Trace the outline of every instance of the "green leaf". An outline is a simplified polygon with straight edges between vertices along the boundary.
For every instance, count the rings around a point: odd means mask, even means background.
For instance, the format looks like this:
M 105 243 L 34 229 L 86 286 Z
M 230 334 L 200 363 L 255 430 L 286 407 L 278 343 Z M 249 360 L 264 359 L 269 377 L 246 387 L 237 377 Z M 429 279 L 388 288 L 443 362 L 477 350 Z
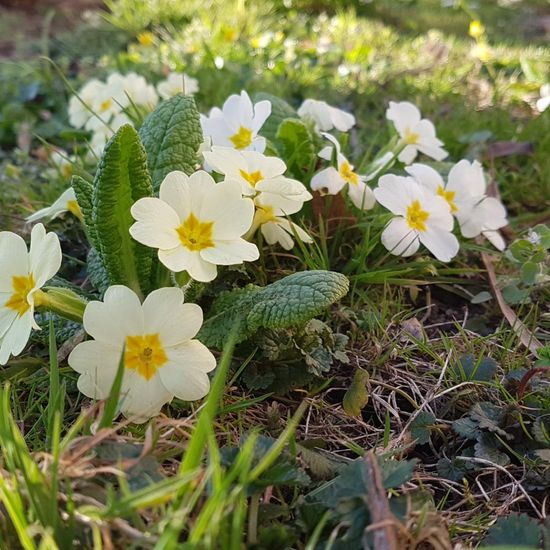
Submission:
M 432 413 L 425 411 L 421 411 L 412 422 L 410 426 L 411 437 L 416 441 L 416 443 L 421 445 L 429 442 L 431 434 L 431 427 L 436 421 L 436 417 Z
M 485 381 L 491 381 L 494 377 L 497 365 L 494 359 L 487 357 L 476 358 L 473 354 L 465 354 L 458 359 L 455 369 L 460 377 L 464 376 L 464 380 Z
M 246 340 L 261 328 L 275 329 L 292 327 L 303 324 L 320 313 L 347 293 L 349 288 L 349 281 L 344 275 L 334 272 L 316 270 L 295 273 L 263 288 L 251 286 L 224 294 L 216 300 L 212 308 L 210 317 L 205 321 L 198 337 L 208 347 L 221 348 L 230 329 L 237 321 L 242 320 L 241 330 L 238 336 L 238 343 Z
M 148 173 L 145 152 L 135 129 L 129 125 L 123 125 L 111 139 L 106 146 L 95 177 L 93 187 L 93 216 L 92 225 L 99 254 L 109 277 L 110 284 L 124 284 L 138 293 L 148 294 L 150 287 L 149 283 L 154 250 L 135 242 L 130 235 L 129 230 L 134 221 L 130 212 L 131 207 L 138 199 L 152 195 L 151 181 Z
M 369 396 L 367 389 L 367 384 L 369 380 L 369 376 L 368 372 L 360 368 L 355 371 L 353 380 L 345 394 L 343 400 L 343 408 L 346 413 L 351 416 L 360 416 L 362 409 L 368 404 Z
M 91 283 L 100 293 L 104 293 L 109 286 L 109 278 L 99 254 L 95 248 L 91 248 L 88 253 L 87 260 L 87 273 Z
M 296 110 L 284 100 L 268 93 L 261 92 L 254 95 L 254 103 L 264 100 L 267 100 L 271 102 L 271 114 L 265 122 L 259 133 L 273 143 L 276 140 L 278 128 L 283 121 L 288 118 L 298 118 Z
M 475 445 L 475 457 L 490 461 L 492 463 L 502 466 L 507 466 L 510 462 L 510 457 L 498 448 L 499 442 L 494 434 L 485 432 L 480 435 L 476 444 Z
M 510 514 L 509 516 L 498 518 L 495 524 L 490 528 L 487 536 L 483 542 L 487 545 L 491 545 L 496 546 L 503 545 L 515 548 L 521 547 L 532 548 L 540 548 L 541 530 L 537 521 L 526 514 Z
M 316 151 L 314 145 L 314 139 L 308 127 L 299 119 L 286 119 L 280 125 L 277 132 L 276 138 L 282 145 L 283 157 L 287 165 L 288 170 L 295 177 L 299 179 L 307 173 L 316 160 Z
M 540 265 L 531 261 L 528 261 L 522 265 L 521 270 L 521 279 L 524 284 L 531 285 L 535 284 L 538 276 L 540 272 Z
M 467 474 L 475 468 L 473 464 L 467 461 L 459 459 L 455 459 L 441 458 L 437 463 L 437 472 L 442 477 L 459 483 Z
M 146 151 L 148 164 L 155 192 L 157 192 L 163 179 L 169 172 L 177 170 L 182 171 L 189 175 L 195 171 L 199 161 L 197 153 L 203 139 L 198 110 L 192 97 L 180 94 L 160 104 L 145 120 L 140 130 L 140 136 Z
M 507 432 L 502 429 L 499 425 L 503 419 L 505 411 L 501 407 L 488 402 L 476 402 L 473 406 L 470 412 L 470 418 L 478 424 L 479 428 L 488 430 L 491 432 L 496 433 L 504 437 L 508 437 Z
M 477 439 L 481 432 L 477 422 L 468 417 L 466 417 L 453 421 L 452 426 L 454 431 L 459 435 L 467 439 L 472 440 Z
M 400 460 L 388 459 L 380 463 L 384 487 L 388 489 L 398 488 L 399 487 L 411 479 L 417 463 L 417 459 L 405 460 Z
M 85 226 L 90 240 L 93 245 L 96 245 L 97 241 L 96 242 L 97 237 L 95 231 L 95 226 L 93 222 L 93 185 L 78 175 L 73 175 L 71 179 L 71 184 L 75 192 L 78 204 L 83 214 Z

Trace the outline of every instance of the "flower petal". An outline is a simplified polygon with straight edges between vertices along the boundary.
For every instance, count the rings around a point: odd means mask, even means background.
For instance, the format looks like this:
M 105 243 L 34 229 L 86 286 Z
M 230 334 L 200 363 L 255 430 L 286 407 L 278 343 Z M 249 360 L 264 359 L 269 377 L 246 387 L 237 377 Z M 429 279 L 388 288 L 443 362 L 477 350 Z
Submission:
M 389 101 L 389 107 L 386 112 L 386 118 L 394 123 L 397 130 L 400 134 L 404 133 L 406 129 L 414 127 L 421 119 L 421 115 L 419 110 L 416 106 L 409 102 L 397 102 Z
M 259 252 L 257 246 L 253 243 L 248 242 L 243 239 L 237 239 L 228 241 L 215 241 L 215 247 L 204 249 L 199 253 L 202 259 L 213 264 L 220 265 L 234 265 L 243 263 L 245 261 L 256 261 L 259 257 Z
M 172 171 L 166 175 L 160 186 L 159 193 L 159 199 L 168 204 L 177 214 L 181 223 L 190 215 L 191 202 L 188 176 L 184 172 L 178 171 Z
M 0 292 L 13 293 L 13 276 L 27 276 L 29 272 L 29 264 L 27 247 L 23 238 L 16 234 L 8 231 L 0 232 Z
M 31 244 L 29 254 L 29 268 L 35 279 L 35 288 L 41 287 L 58 272 L 61 266 L 62 258 L 61 248 L 58 236 L 52 232 L 46 233 L 44 226 L 42 224 L 38 224 L 33 227 L 31 234 Z
M 142 305 L 144 317 L 144 330 L 146 334 L 159 334 L 164 347 L 172 346 L 191 339 L 198 333 L 203 321 L 203 313 L 201 307 L 196 304 L 184 304 L 184 295 L 181 289 L 172 287 L 166 287 L 154 291 L 148 295 Z
M 176 230 L 180 224 L 180 220 L 175 210 L 167 203 L 157 198 L 147 197 L 138 200 L 131 208 L 131 214 L 137 221 L 130 227 L 129 231 L 132 237 L 137 241 L 149 247 L 164 249 L 170 249 L 179 245 L 180 241 Z
M 104 296 L 103 302 L 97 301 L 88 302 L 83 317 L 83 325 L 87 333 L 97 340 L 121 348 L 127 336 L 143 334 L 144 325 L 142 308 L 138 296 L 126 286 L 116 285 L 108 288 Z
M 21 316 L 17 316 L 13 321 L 10 327 L 0 341 L 0 365 L 5 365 L 9 359 L 10 355 L 17 356 L 23 351 L 28 342 L 32 328 L 33 318 L 32 308 Z
M 443 231 L 428 227 L 426 231 L 419 232 L 419 238 L 421 243 L 439 260 L 443 262 L 448 262 L 459 252 L 459 243 L 456 237 L 451 232 Z
M 382 243 L 391 254 L 406 257 L 410 256 L 418 250 L 419 244 L 418 233 L 410 228 L 408 224 L 404 218 L 398 217 L 391 220 L 383 231 L 381 238 Z

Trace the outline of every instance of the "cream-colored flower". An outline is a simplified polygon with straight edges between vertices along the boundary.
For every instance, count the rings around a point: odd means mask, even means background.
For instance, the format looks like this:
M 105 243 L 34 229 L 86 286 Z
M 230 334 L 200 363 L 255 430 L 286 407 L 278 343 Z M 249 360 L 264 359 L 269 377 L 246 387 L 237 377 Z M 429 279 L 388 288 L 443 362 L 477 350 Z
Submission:
M 311 183 L 311 189 L 321 191 L 333 195 L 338 194 L 347 184 L 348 194 L 354 205 L 358 208 L 366 210 L 370 209 L 374 206 L 375 202 L 374 194 L 366 182 L 369 178 L 356 173 L 353 166 L 341 152 L 340 144 L 331 134 L 323 133 L 322 135 L 330 141 L 334 145 L 325 147 L 320 151 L 319 156 L 326 160 L 331 160 L 335 150 L 336 154 L 336 158 L 337 168 L 332 166 L 322 170 L 313 176 Z
M 136 422 L 143 422 L 159 413 L 162 406 L 176 397 L 186 401 L 199 400 L 208 393 L 210 385 L 207 373 L 215 368 L 216 362 L 211 352 L 195 338 L 202 324 L 203 316 L 201 308 L 195 304 L 185 304 L 183 292 L 177 288 L 161 288 L 150 293 L 142 304 L 136 294 L 126 286 L 112 286 L 106 290 L 103 302 L 93 301 L 87 305 L 83 320 L 84 329 L 93 339 L 77 345 L 70 355 L 68 361 L 70 366 L 80 374 L 77 385 L 80 391 L 92 399 L 104 399 L 108 397 L 124 350 L 124 370 L 120 395 L 120 405 L 122 413 Z
M 251 199 L 243 198 L 240 185 L 236 182 L 228 181 L 216 184 L 210 175 L 201 170 L 188 177 L 184 172 L 175 171 L 168 174 L 160 186 L 159 198 L 142 198 L 132 206 L 131 212 L 136 222 L 130 229 L 131 235 L 140 243 L 158 249 L 159 260 L 173 272 L 187 271 L 193 279 L 204 282 L 212 281 L 217 276 L 217 265 L 233 265 L 258 259 L 259 253 L 257 246 L 240 238 L 251 228 L 254 212 L 254 205 Z
M 447 201 L 442 197 L 428 192 L 412 178 L 388 174 L 381 177 L 377 187 L 374 191 L 376 199 L 380 204 L 396 215 L 388 224 L 382 234 L 382 243 L 393 255 L 410 256 L 417 251 L 421 242 L 439 261 L 448 262 L 456 255 L 459 249 L 458 239 L 452 234 L 453 220 Z
M 96 79 L 92 79 L 85 84 L 78 92 L 78 97 L 75 95 L 70 98 L 68 108 L 69 121 L 72 126 L 76 128 L 82 128 L 92 116 L 91 109 L 96 97 L 103 92 L 105 85 L 104 83 Z
M 160 97 L 166 100 L 182 92 L 188 95 L 193 95 L 199 91 L 198 80 L 189 76 L 184 73 L 171 72 L 166 79 L 157 84 L 157 90 Z
M 213 146 L 210 151 L 203 152 L 204 157 L 210 167 L 217 172 L 223 174 L 226 180 L 237 181 L 241 186 L 244 195 L 255 196 L 259 193 L 268 193 L 282 196 L 293 202 L 303 202 L 311 200 L 312 196 L 301 182 L 284 176 L 287 166 L 281 159 L 253 151 L 240 151 L 226 147 Z
M 430 120 L 421 118 L 421 114 L 417 107 L 409 102 L 396 102 L 390 101 L 389 107 L 386 112 L 386 119 L 392 121 L 401 139 L 400 144 L 404 146 L 398 157 L 400 161 L 406 164 L 412 163 L 419 152 L 439 161 L 443 159 L 449 154 L 442 148 L 443 144 L 436 136 L 436 131 L 434 125 Z
M 303 202 L 297 201 L 293 202 L 280 195 L 272 194 L 262 193 L 255 198 L 256 211 L 253 224 L 253 228 L 259 227 L 262 234 L 267 243 L 271 245 L 278 243 L 286 250 L 291 250 L 294 246 L 294 240 L 293 238 L 296 234 L 300 240 L 305 243 L 313 243 L 312 238 L 299 226 L 286 217 L 297 212 L 302 208 Z
M 36 305 L 40 305 L 40 288 L 59 271 L 62 257 L 59 239 L 55 233 L 47 233 L 42 224 L 36 224 L 31 233 L 31 242 L 29 252 L 24 240 L 20 236 L 8 231 L 0 232 L 0 365 L 5 365 L 11 355 L 16 356 L 22 352 L 29 339 L 32 328 L 39 328 L 34 319 L 34 310 Z
M 326 132 L 335 128 L 342 132 L 348 132 L 355 124 L 355 117 L 351 114 L 340 109 L 334 107 L 325 102 L 312 99 L 306 99 L 302 104 L 298 110 L 298 115 L 305 120 L 309 120 L 313 122 L 317 131 L 322 132 Z
M 53 220 L 66 212 L 70 212 L 75 216 L 81 220 L 83 219 L 82 213 L 77 201 L 74 189 L 70 187 L 52 204 L 48 207 L 39 210 L 26 218 L 26 222 L 33 223 L 42 219 L 46 219 Z
M 505 209 L 501 202 L 495 198 L 487 196 L 486 191 L 487 186 L 482 166 L 478 161 L 470 162 L 464 159 L 460 161 L 451 168 L 446 184 L 440 175 L 431 167 L 421 164 L 414 164 L 406 168 L 407 172 L 427 190 L 444 198 L 449 205 L 451 212 L 458 220 L 462 235 L 468 238 L 472 238 L 482 234 L 497 248 L 502 251 L 505 247 L 505 242 L 497 231 L 508 223 Z
M 240 95 L 231 95 L 225 102 L 221 110 L 215 107 L 210 111 L 209 116 L 201 116 L 201 123 L 204 136 L 209 136 L 212 140 L 212 144 L 243 150 L 254 150 L 262 153 L 267 145 L 265 139 L 257 134 L 271 113 L 271 103 L 266 100 L 253 104 L 246 91 L 242 91 Z

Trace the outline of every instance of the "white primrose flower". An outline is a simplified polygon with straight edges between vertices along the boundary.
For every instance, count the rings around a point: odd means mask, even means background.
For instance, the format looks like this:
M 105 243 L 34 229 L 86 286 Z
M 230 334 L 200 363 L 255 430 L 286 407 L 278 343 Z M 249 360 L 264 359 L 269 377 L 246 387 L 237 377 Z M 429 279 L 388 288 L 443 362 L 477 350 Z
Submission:
M 443 143 L 436 136 L 436 131 L 434 125 L 430 120 L 421 118 L 421 114 L 417 107 L 409 102 L 396 102 L 390 101 L 389 107 L 386 112 L 386 118 L 392 122 L 401 138 L 401 144 L 405 146 L 398 156 L 399 160 L 406 164 L 411 164 L 416 157 L 419 151 L 420 152 L 438 161 L 443 160 L 448 154 L 443 148 Z
M 312 196 L 302 183 L 294 179 L 288 178 L 283 175 L 287 168 L 285 162 L 278 158 L 264 155 L 255 151 L 240 151 L 227 147 L 213 146 L 210 151 L 204 151 L 203 155 L 207 162 L 215 171 L 224 175 L 225 179 L 240 182 L 243 195 L 254 196 L 260 193 L 270 193 L 283 196 L 294 202 L 303 202 L 311 200 Z
M 458 220 L 462 235 L 468 238 L 472 238 L 482 234 L 499 250 L 506 248 L 504 241 L 497 230 L 508 224 L 505 208 L 498 199 L 486 196 L 486 182 L 482 166 L 478 161 L 470 162 L 464 159 L 460 161 L 452 167 L 449 173 L 446 184 L 438 173 L 431 167 L 421 164 L 414 164 L 406 168 L 407 172 L 412 176 L 426 189 L 444 198 L 449 205 L 451 212 Z
M 170 72 L 166 79 L 157 84 L 157 91 L 160 97 L 166 100 L 183 92 L 187 95 L 192 95 L 198 92 L 199 90 L 198 80 L 189 76 L 184 73 Z
M 91 301 L 86 307 L 83 319 L 84 330 L 94 339 L 78 344 L 71 353 L 68 360 L 70 366 L 80 374 L 77 384 L 83 394 L 94 399 L 104 399 L 108 397 L 115 378 L 124 348 L 124 368 L 121 390 L 121 412 L 127 417 L 140 423 L 159 413 L 162 406 L 176 397 L 186 401 L 199 400 L 208 393 L 210 385 L 207 373 L 215 368 L 216 360 L 210 351 L 200 342 L 194 338 L 202 325 L 203 317 L 202 309 L 197 304 L 185 304 L 182 289 L 170 287 L 158 289 L 149 294 L 142 304 L 136 294 L 126 286 L 117 285 L 108 288 L 102 301 Z
M 209 174 L 203 171 L 196 172 L 189 177 L 183 172 L 175 171 L 167 174 L 160 187 L 159 198 L 142 198 L 132 206 L 131 212 L 136 222 L 130 229 L 131 236 L 142 244 L 158 249 L 159 260 L 169 269 L 175 272 L 187 271 L 193 279 L 204 282 L 212 281 L 217 276 L 217 265 L 233 265 L 259 259 L 257 246 L 241 238 L 251 227 L 254 214 L 253 200 L 242 197 L 240 183 L 228 181 L 217 184 Z
M 107 85 L 113 92 L 113 99 L 122 107 L 129 107 L 132 103 L 138 106 L 142 106 L 150 110 L 154 108 L 158 102 L 158 96 L 154 86 L 148 83 L 144 77 L 133 72 L 123 75 L 116 73 L 111 74 L 107 79 Z
M 337 168 L 332 166 L 322 170 L 313 176 L 311 183 L 311 189 L 322 191 L 333 195 L 338 194 L 347 184 L 348 188 L 348 194 L 354 205 L 358 208 L 366 210 L 370 209 L 374 206 L 375 202 L 374 194 L 366 182 L 369 178 L 358 174 L 354 172 L 353 167 L 342 153 L 339 142 L 331 134 L 323 133 L 323 136 L 332 142 L 333 146 L 328 146 L 322 149 L 319 153 L 319 157 L 331 161 L 334 149 L 336 150 L 336 154 Z
M 268 244 L 271 245 L 278 243 L 286 250 L 291 250 L 294 246 L 294 240 L 293 238 L 296 234 L 300 240 L 305 243 L 313 243 L 312 238 L 299 226 L 285 217 L 300 211 L 304 202 L 296 201 L 291 201 L 287 198 L 281 195 L 266 193 L 261 193 L 255 199 L 256 210 L 253 224 L 253 228 L 259 227 L 262 234 Z
M 382 234 L 382 243 L 393 255 L 410 256 L 417 251 L 421 242 L 439 261 L 448 262 L 456 255 L 459 249 L 458 239 L 452 234 L 453 220 L 447 201 L 442 197 L 428 192 L 412 178 L 388 174 L 381 177 L 374 192 L 377 201 L 383 206 L 396 215 L 388 224 Z
M 61 265 L 62 255 L 58 237 L 54 232 L 47 233 L 42 224 L 36 224 L 31 233 L 31 242 L 29 252 L 24 240 L 20 236 L 8 231 L 0 232 L 0 298 L 0 365 L 5 365 L 11 355 L 16 356 L 22 352 L 29 339 L 32 328 L 40 329 L 34 320 L 34 307 L 40 304 L 40 288 L 57 273 Z
M 211 110 L 208 117 L 203 115 L 201 117 L 203 135 L 211 137 L 213 145 L 219 145 L 242 150 L 254 150 L 262 153 L 267 145 L 265 139 L 257 134 L 271 113 L 271 103 L 265 99 L 253 105 L 251 100 L 246 91 L 242 91 L 240 95 L 231 95 L 225 102 L 221 110 L 216 107 Z
M 541 113 L 545 111 L 550 105 L 550 82 L 541 86 L 540 91 L 540 98 L 537 100 L 536 105 L 537 110 Z
M 325 102 L 312 99 L 306 99 L 298 109 L 298 114 L 302 119 L 311 121 L 315 123 L 315 127 L 317 131 L 324 132 L 330 131 L 334 128 L 342 132 L 347 132 L 356 124 L 355 117 L 349 113 L 334 107 Z
M 76 128 L 83 128 L 93 114 L 90 111 L 97 95 L 102 91 L 105 86 L 104 83 L 96 79 L 92 79 L 85 84 L 78 92 L 78 97 L 75 95 L 70 98 L 68 106 L 68 111 L 69 121 L 72 126 Z
M 33 223 L 42 219 L 46 219 L 53 220 L 66 212 L 70 212 L 79 219 L 83 219 L 82 213 L 77 201 L 74 190 L 71 186 L 53 203 L 48 207 L 39 210 L 26 218 L 26 222 Z
M 61 149 L 54 149 L 49 156 L 49 161 L 55 167 L 47 172 L 50 177 L 61 177 L 66 180 L 70 180 L 73 173 L 73 164 L 75 160 L 75 156 L 70 156 L 67 152 Z

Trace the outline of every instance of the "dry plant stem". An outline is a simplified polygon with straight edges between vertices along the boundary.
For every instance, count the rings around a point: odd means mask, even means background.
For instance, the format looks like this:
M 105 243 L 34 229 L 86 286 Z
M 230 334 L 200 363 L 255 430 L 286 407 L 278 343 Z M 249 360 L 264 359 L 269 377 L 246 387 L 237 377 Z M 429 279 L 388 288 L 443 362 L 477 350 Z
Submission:
M 364 537 L 366 537 L 368 531 L 372 531 L 373 543 L 373 547 L 378 550 L 397 550 L 400 548 L 396 531 L 397 520 L 390 510 L 385 490 L 383 484 L 381 472 L 376 457 L 371 450 L 365 457 L 366 469 L 367 501 L 372 520 L 369 530 L 365 530 Z
M 536 355 L 538 349 L 542 347 L 541 343 L 518 317 L 512 309 L 506 302 L 498 286 L 496 275 L 492 261 L 488 253 L 482 252 L 481 256 L 487 272 L 490 284 L 502 313 L 518 337 L 521 343 L 534 354 Z

